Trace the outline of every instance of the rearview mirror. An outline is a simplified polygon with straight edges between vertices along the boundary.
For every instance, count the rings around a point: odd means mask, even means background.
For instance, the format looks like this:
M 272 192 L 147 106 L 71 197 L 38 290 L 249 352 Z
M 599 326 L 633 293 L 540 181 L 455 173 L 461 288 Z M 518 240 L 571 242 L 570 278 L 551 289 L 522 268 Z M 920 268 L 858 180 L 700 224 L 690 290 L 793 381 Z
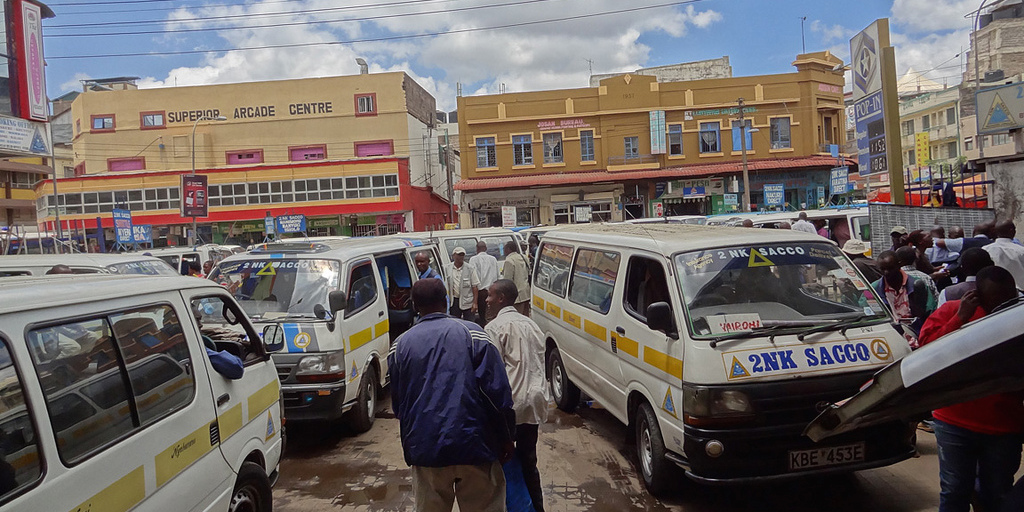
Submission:
M 329 307 L 332 314 L 347 308 L 347 297 L 344 291 L 336 290 L 330 292 L 328 296 Z
M 654 330 L 661 331 L 673 339 L 678 339 L 678 334 L 676 331 L 673 319 L 671 307 L 667 302 L 655 302 L 647 307 L 646 313 L 647 323 L 648 327 Z
M 265 327 L 263 331 L 263 342 L 265 347 L 268 352 L 276 352 L 283 349 L 285 341 L 283 328 L 277 324 L 273 324 Z

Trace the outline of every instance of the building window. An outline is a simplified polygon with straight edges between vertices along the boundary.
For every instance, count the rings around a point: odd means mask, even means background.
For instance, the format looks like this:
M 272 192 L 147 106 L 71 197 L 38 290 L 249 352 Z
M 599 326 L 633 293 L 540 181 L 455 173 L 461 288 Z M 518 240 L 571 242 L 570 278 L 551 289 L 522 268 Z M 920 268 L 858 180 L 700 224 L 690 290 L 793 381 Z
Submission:
M 75 126 L 74 135 L 76 136 L 81 133 L 81 120 L 76 118 L 75 122 Z
M 145 157 L 137 157 L 135 158 L 112 158 L 107 160 L 108 164 L 108 171 L 128 171 L 141 170 L 145 169 Z
M 513 165 L 533 165 L 532 152 L 532 135 L 517 135 L 512 137 L 514 157 Z
M 496 167 L 495 138 L 493 137 L 481 137 L 476 139 L 477 163 L 477 168 L 487 168 Z
M 293 161 L 320 160 L 326 159 L 326 145 L 319 145 L 317 146 L 313 146 L 295 147 L 289 148 L 290 160 Z
M 990 146 L 995 146 L 1007 144 L 1010 142 L 1009 135 L 1005 133 L 991 135 L 990 138 L 991 143 Z
M 581 150 L 581 161 L 595 161 L 594 134 L 592 130 L 579 131 Z
M 356 142 L 354 145 L 354 153 L 356 157 L 374 157 L 394 155 L 393 141 L 389 140 L 382 140 L 380 141 L 376 141 Z
M 144 112 L 140 113 L 140 129 L 144 130 L 151 129 L 161 129 L 166 127 L 165 120 L 165 111 L 160 111 L 158 112 Z
M 752 150 L 752 134 L 750 130 L 752 129 L 752 121 L 746 118 L 743 123 L 747 129 L 743 130 L 739 120 L 734 120 L 731 122 L 732 132 L 732 147 L 733 151 L 741 150 L 741 136 L 744 136 L 746 149 L 748 151 Z
M 700 153 L 721 153 L 720 138 L 719 128 L 721 123 L 715 122 L 708 122 L 706 123 L 700 123 L 699 129 L 700 139 Z
M 624 137 L 624 158 L 628 160 L 629 159 L 639 159 L 639 140 L 638 136 L 633 136 L 631 137 Z
M 683 149 L 682 124 L 668 124 L 668 135 L 669 155 L 674 156 L 680 156 L 684 154 Z
M 974 148 L 974 143 L 973 138 L 969 137 L 965 139 L 964 143 L 965 147 L 965 151 L 972 151 Z
M 922 122 L 922 130 L 928 130 L 930 127 L 930 116 L 926 115 L 921 118 Z
M 952 125 L 956 124 L 956 109 L 952 107 L 946 110 L 946 125 Z
M 74 166 L 74 176 L 77 177 L 84 176 L 86 173 L 85 161 L 82 162 Z
M 107 132 L 115 130 L 115 114 L 103 114 L 101 115 L 95 115 L 91 116 L 91 132 Z
M 543 136 L 543 158 L 545 164 L 558 163 L 563 163 L 562 138 L 562 133 L 545 133 Z
M 376 93 L 371 93 L 369 94 L 361 94 L 355 96 L 355 100 L 356 116 L 373 116 L 377 115 Z
M 791 119 L 787 117 L 785 118 L 774 118 L 770 119 L 770 125 L 771 149 L 787 149 L 791 148 Z
M 907 159 L 908 165 L 916 165 L 916 154 L 915 150 L 909 150 L 907 153 Z
M 909 120 L 901 122 L 902 134 L 904 136 L 909 136 L 914 134 L 914 120 Z
M 226 153 L 226 162 L 228 165 L 249 164 L 254 164 L 263 163 L 264 160 L 263 149 L 252 149 L 248 150 L 230 151 Z

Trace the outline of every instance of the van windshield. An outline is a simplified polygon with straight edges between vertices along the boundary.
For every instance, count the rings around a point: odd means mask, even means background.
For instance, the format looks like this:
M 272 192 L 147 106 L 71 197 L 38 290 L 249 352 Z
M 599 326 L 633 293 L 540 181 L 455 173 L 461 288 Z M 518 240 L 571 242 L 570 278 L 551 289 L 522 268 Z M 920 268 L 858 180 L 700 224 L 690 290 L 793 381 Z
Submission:
M 211 279 L 227 287 L 249 316 L 255 319 L 272 319 L 286 316 L 316 318 L 313 307 L 318 304 L 327 309 L 329 292 L 338 289 L 340 263 L 334 260 L 281 258 L 272 260 L 260 259 L 223 262 L 211 273 Z
M 886 311 L 870 284 L 857 271 L 853 264 L 835 246 L 825 243 L 776 243 L 705 250 L 680 254 L 675 257 L 678 278 L 686 307 L 691 332 L 696 336 L 712 336 L 750 330 L 770 324 L 798 321 L 823 322 L 845 320 L 862 316 L 872 318 L 886 317 Z
M 173 276 L 178 275 L 178 271 L 162 261 L 146 260 L 141 261 L 137 261 L 112 264 L 107 266 L 108 271 L 115 274 L 128 275 L 160 275 Z

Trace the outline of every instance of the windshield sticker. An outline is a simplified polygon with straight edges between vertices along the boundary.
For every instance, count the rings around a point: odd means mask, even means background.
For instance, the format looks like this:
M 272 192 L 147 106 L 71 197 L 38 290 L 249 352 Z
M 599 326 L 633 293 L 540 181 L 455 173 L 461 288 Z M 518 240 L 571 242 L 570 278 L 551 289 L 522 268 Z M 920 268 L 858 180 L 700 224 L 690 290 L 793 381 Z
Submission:
M 860 277 L 855 268 L 844 256 L 837 256 L 833 258 L 837 263 L 844 274 L 838 277 L 844 279 L 849 279 L 852 284 L 859 290 L 865 290 L 869 287 L 861 277 Z
M 836 253 L 829 249 L 806 248 L 798 245 L 782 245 L 780 246 L 765 246 L 709 250 L 686 254 L 681 257 L 682 268 L 684 273 L 688 275 L 716 272 L 723 270 L 793 265 L 822 264 L 828 261 L 828 266 L 833 266 Z
M 256 275 L 263 276 L 269 275 L 271 276 L 276 275 L 276 271 L 274 267 L 273 262 L 268 262 L 261 270 L 256 273 Z
M 282 326 L 286 343 L 287 352 L 293 353 L 312 352 L 319 351 L 315 330 L 313 330 L 311 326 L 307 327 L 292 323 L 284 323 Z
M 775 265 L 772 261 L 767 258 L 759 251 L 755 248 L 750 250 L 750 255 L 748 261 L 748 267 L 752 268 L 756 267 L 769 266 L 773 266 Z
M 762 326 L 761 322 L 760 315 L 756 313 L 747 314 L 713 315 L 705 317 L 712 334 L 719 334 L 745 331 L 749 331 Z
M 728 380 L 796 374 L 803 374 L 840 368 L 844 369 L 875 366 L 893 361 L 892 352 L 884 339 L 863 338 L 829 343 L 820 343 L 807 347 L 802 344 L 795 347 L 771 347 L 725 352 L 721 355 Z
M 678 418 L 673 398 L 671 392 L 671 387 L 669 387 L 663 400 L 662 409 L 674 417 Z

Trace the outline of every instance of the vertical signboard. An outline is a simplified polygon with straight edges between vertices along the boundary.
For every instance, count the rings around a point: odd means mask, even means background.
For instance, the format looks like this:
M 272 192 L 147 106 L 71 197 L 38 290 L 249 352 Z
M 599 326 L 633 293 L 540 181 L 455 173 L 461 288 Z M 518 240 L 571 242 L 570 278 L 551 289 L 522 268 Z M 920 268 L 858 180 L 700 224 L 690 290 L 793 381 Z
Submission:
M 207 176 L 203 175 L 183 175 L 181 181 L 181 217 L 204 217 L 208 216 L 207 199 Z
M 114 209 L 112 213 L 115 231 L 116 242 L 120 244 L 133 244 L 135 242 L 132 224 L 132 218 L 130 210 Z
M 763 186 L 764 202 L 765 206 L 780 206 L 784 205 L 784 200 L 785 196 L 784 189 L 784 184 L 766 184 Z
M 842 167 L 832 168 L 830 176 L 830 183 L 831 195 L 837 195 L 846 194 L 848 187 L 848 175 L 849 171 L 848 167 L 844 166 Z
M 501 206 L 502 223 L 502 227 L 507 228 L 511 228 L 516 227 L 517 215 L 517 208 L 514 206 Z
M 914 164 L 918 166 L 919 169 L 925 167 L 930 157 L 930 138 L 928 132 L 920 132 L 915 134 L 915 160 Z
M 45 90 L 42 26 L 42 14 L 40 6 L 23 0 L 15 2 L 15 35 L 17 42 L 18 88 L 18 114 L 21 118 L 41 121 L 47 121 L 48 108 Z
M 666 136 L 665 111 L 660 110 L 650 111 L 650 128 L 651 154 L 666 154 Z

